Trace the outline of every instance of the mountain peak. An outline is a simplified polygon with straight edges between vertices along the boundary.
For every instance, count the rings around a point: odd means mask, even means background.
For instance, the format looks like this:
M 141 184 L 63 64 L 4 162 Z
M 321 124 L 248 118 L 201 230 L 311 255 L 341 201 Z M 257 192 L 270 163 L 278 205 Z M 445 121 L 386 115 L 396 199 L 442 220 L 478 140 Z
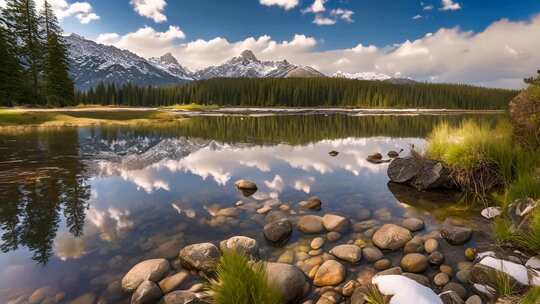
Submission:
M 176 58 L 169 52 L 159 58 L 161 62 L 169 64 L 179 65 L 179 64 Z
M 257 57 L 254 54 L 251 50 L 244 50 L 240 55 L 241 58 L 251 61 L 258 61 Z

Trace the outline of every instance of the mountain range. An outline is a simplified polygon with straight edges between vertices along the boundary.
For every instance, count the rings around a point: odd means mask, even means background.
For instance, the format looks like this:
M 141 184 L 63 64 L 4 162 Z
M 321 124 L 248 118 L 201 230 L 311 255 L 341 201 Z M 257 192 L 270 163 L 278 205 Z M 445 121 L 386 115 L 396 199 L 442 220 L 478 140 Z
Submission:
M 247 50 L 220 65 L 212 66 L 193 72 L 182 66 L 170 52 L 160 57 L 155 57 L 147 59 L 139 56 L 127 50 L 122 50 L 113 46 L 100 44 L 75 34 L 64 37 L 69 46 L 68 57 L 71 73 L 77 88 L 83 90 L 94 87 L 102 82 L 113 83 L 120 85 L 130 83 L 137 85 L 162 85 L 179 84 L 197 80 L 216 78 L 252 78 L 327 77 L 324 74 L 311 67 L 291 64 L 287 60 L 277 61 L 260 61 L 251 50 Z M 385 81 L 392 80 L 391 76 L 369 72 L 352 74 L 339 72 L 332 77 L 372 80 L 381 80 Z

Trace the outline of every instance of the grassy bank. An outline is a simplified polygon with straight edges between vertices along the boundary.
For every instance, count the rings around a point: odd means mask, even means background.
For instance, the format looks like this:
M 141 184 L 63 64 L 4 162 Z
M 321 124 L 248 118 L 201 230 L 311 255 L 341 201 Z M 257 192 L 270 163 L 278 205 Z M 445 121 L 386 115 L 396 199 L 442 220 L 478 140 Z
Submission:
M 182 111 L 200 111 L 215 110 L 219 108 L 219 106 L 215 105 L 204 105 L 193 103 L 189 104 L 178 104 L 170 106 L 163 107 L 161 108 L 167 110 Z

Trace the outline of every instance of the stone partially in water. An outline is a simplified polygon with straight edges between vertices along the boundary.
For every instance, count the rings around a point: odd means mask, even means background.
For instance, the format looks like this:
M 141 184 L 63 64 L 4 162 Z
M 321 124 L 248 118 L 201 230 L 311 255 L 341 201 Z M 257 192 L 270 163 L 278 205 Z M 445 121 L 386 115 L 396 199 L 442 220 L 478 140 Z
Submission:
M 442 290 L 443 292 L 452 291 L 456 293 L 462 300 L 465 300 L 467 295 L 467 290 L 461 285 L 457 283 L 453 282 L 448 282 L 450 283 L 446 284 Z
M 362 249 L 359 247 L 355 245 L 339 245 L 330 250 L 330 253 L 342 260 L 344 260 L 351 263 L 356 263 L 360 261 L 362 257 Z
M 427 253 L 431 253 L 438 250 L 439 246 L 439 244 L 437 240 L 435 239 L 427 239 L 424 244 L 424 248 Z
M 181 271 L 171 276 L 165 278 L 160 281 L 159 282 L 159 286 L 163 293 L 167 293 L 172 291 L 176 289 L 181 286 L 182 283 L 188 278 L 189 274 L 189 273 L 185 271 Z
M 193 304 L 200 303 L 199 299 L 197 298 L 196 294 L 190 291 L 178 290 L 179 291 L 175 291 L 165 294 L 159 303 L 160 304 Z
M 315 211 L 321 210 L 322 203 L 319 197 L 315 196 L 312 196 L 314 197 L 310 197 L 307 201 L 300 202 L 299 204 L 301 208 L 311 210 L 317 210 Z
M 428 266 L 428 260 L 424 255 L 416 253 L 406 254 L 402 259 L 400 264 L 401 264 L 402 269 L 407 272 L 418 273 L 422 272 L 426 270 Z
M 428 260 L 430 264 L 435 265 L 440 265 L 444 262 L 445 258 L 445 257 L 442 253 L 438 251 L 434 251 L 428 256 Z
M 362 249 L 362 254 L 365 259 L 370 263 L 375 262 L 383 258 L 384 256 L 382 252 L 377 248 L 372 246 L 367 246 Z
M 129 270 L 127 274 L 122 278 L 122 289 L 128 292 L 132 292 L 144 281 L 148 280 L 153 282 L 157 282 L 162 279 L 166 275 L 170 268 L 169 262 L 164 259 L 149 259 L 151 260 L 146 260 L 137 264 Z
M 266 263 L 266 273 L 268 282 L 274 286 L 283 294 L 285 303 L 292 303 L 302 298 L 304 291 L 304 286 L 306 283 L 305 275 L 296 267 L 288 264 L 274 263 Z
M 314 285 L 319 286 L 334 286 L 342 282 L 345 278 L 346 271 L 344 266 L 338 262 L 334 260 L 328 260 L 321 265 L 318 270 L 313 281 Z
M 179 256 L 183 266 L 189 269 L 193 269 L 202 271 L 208 273 L 215 271 L 220 259 L 220 253 L 218 248 L 214 244 L 210 243 L 201 243 L 190 245 L 185 247 L 180 251 Z
M 410 181 L 418 175 L 422 167 L 421 161 L 416 158 L 412 157 L 408 157 L 406 158 L 397 158 L 392 161 L 389 166 L 387 172 L 389 177 L 391 181 L 398 183 L 406 183 Z
M 435 285 L 440 286 L 440 287 L 445 285 L 449 282 L 450 278 L 449 278 L 448 274 L 444 273 L 441 272 L 436 275 L 435 276 L 433 280 Z
M 380 271 L 390 269 L 388 268 L 392 267 L 392 262 L 388 259 L 380 259 L 374 263 L 374 267 L 375 269 Z
M 471 239 L 472 235 L 472 230 L 471 228 L 453 225 L 446 224 L 441 231 L 441 235 L 449 244 L 454 245 L 461 245 L 467 242 Z
M 259 254 L 259 248 L 256 240 L 248 237 L 242 236 L 235 236 L 221 242 L 220 243 L 220 248 L 222 251 L 226 251 L 230 250 L 235 251 L 244 255 L 250 258 L 258 258 Z
M 322 219 L 323 225 L 327 231 L 343 232 L 347 230 L 349 223 L 349 221 L 344 217 L 338 215 L 330 214 L 325 214 Z
M 413 232 L 421 230 L 424 228 L 424 221 L 420 219 L 416 218 L 408 218 L 404 220 L 403 219 L 402 226 L 408 229 Z
M 299 220 L 297 224 L 297 227 L 301 232 L 309 234 L 315 234 L 324 232 L 325 230 L 323 223 L 322 217 L 313 215 L 305 215 L 307 216 L 302 216 Z
M 372 238 L 373 243 L 378 247 L 382 249 L 386 249 L 395 250 L 402 248 L 406 243 L 412 239 L 412 236 L 409 230 L 394 224 L 385 224 L 380 228 L 376 231 Z
M 325 240 L 321 237 L 317 237 L 313 239 L 310 244 L 311 248 L 315 250 L 319 249 L 324 246 Z
M 500 207 L 489 207 L 482 210 L 481 213 L 482 216 L 487 219 L 492 219 L 501 215 L 502 213 L 502 211 Z
M 156 283 L 147 280 L 142 282 L 138 287 L 132 296 L 131 300 L 131 304 L 152 304 L 157 302 L 162 296 L 162 292 Z
M 256 184 L 253 182 L 248 180 L 242 179 L 235 182 L 235 186 L 240 190 L 255 191 L 258 189 Z
M 282 244 L 286 243 L 290 236 L 292 232 L 292 226 L 289 220 L 285 219 L 280 220 L 269 223 L 264 226 L 264 235 L 267 240 L 273 243 L 278 244 Z

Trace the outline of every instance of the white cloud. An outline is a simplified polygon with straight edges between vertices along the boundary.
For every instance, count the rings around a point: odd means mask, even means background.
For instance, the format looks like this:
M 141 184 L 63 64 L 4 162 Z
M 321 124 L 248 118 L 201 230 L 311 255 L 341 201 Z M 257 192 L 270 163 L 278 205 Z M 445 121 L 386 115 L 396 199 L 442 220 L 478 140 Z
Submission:
M 314 21 L 313 19 L 313 23 L 321 26 L 330 25 L 334 25 L 336 22 L 336 20 L 322 16 L 323 15 L 316 15 Z
M 284 8 L 285 10 L 289 10 L 297 6 L 298 6 L 299 2 L 298 0 L 259 0 L 260 4 L 266 6 L 278 6 Z
M 331 10 L 330 15 L 337 17 L 345 21 L 350 23 L 354 21 L 351 16 L 355 13 L 351 10 L 344 9 L 340 8 L 335 9 Z
M 423 5 L 423 10 L 426 11 L 430 11 L 434 9 L 434 6 L 432 5 L 425 5 L 424 7 Z
M 70 3 L 65 0 L 49 0 L 48 2 L 51 6 L 57 17 L 60 20 L 70 17 L 74 17 L 78 19 L 81 24 L 87 24 L 100 18 L 93 10 L 92 5 L 88 2 L 76 2 Z M 36 0 L 36 9 L 41 10 L 44 4 L 44 0 Z
M 109 45 L 116 43 L 120 39 L 120 35 L 116 33 L 101 33 L 103 34 L 99 34 L 97 38 L 95 40 L 96 42 L 104 44 Z
M 146 26 L 134 32 L 121 36 L 116 33 L 107 33 L 99 35 L 96 39 L 96 42 L 115 46 L 119 48 L 129 50 L 143 56 L 152 55 L 161 55 L 172 50 L 178 41 L 185 38 L 184 32 L 177 26 L 169 26 L 168 30 L 164 32 L 159 32 L 148 26 Z
M 457 2 L 452 1 L 454 0 L 442 0 L 442 5 L 441 10 L 447 11 L 450 10 L 452 11 L 461 9 L 461 5 Z
M 420 14 L 413 16 L 412 18 L 413 20 L 417 20 L 422 18 L 422 15 L 418 15 Z
M 130 2 L 136 12 L 141 16 L 149 18 L 153 20 L 154 22 L 159 23 L 167 21 L 167 17 L 163 13 L 167 4 L 165 0 L 131 0 Z
M 302 12 L 305 13 L 316 13 L 314 14 L 322 13 L 326 11 L 325 4 L 328 1 L 326 0 L 314 0 L 313 4 L 309 7 L 303 10 Z

